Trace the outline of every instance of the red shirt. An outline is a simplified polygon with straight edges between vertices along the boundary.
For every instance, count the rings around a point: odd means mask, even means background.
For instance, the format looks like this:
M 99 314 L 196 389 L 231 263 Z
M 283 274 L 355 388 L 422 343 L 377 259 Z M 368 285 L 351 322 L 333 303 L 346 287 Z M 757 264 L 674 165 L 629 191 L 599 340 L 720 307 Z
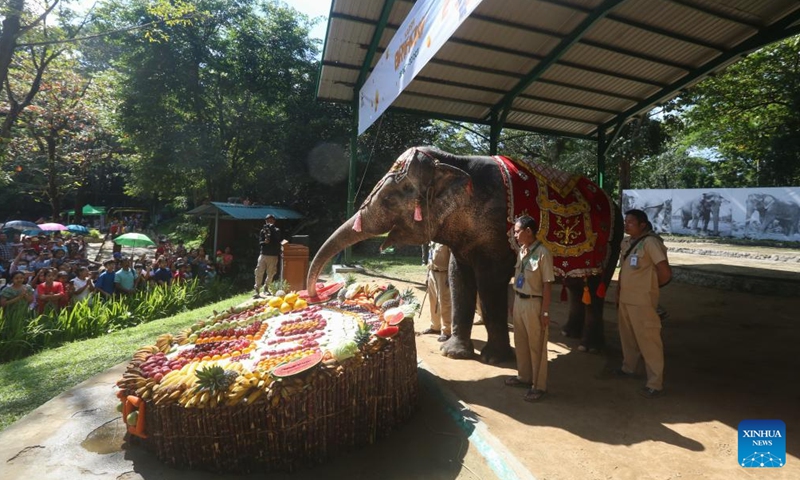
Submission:
M 47 295 L 60 294 L 61 298 L 57 302 L 57 307 L 62 308 L 68 304 L 68 298 L 64 290 L 63 284 L 60 282 L 54 281 L 49 288 L 46 282 L 39 284 L 36 289 L 39 297 L 42 295 Z M 43 313 L 46 304 L 51 303 L 47 301 L 37 300 L 37 309 L 38 313 Z

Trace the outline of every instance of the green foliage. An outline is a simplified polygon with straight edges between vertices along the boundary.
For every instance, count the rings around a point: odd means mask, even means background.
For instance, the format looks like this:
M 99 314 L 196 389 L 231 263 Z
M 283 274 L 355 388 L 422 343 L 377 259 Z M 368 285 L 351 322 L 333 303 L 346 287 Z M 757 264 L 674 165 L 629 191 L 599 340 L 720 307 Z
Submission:
M 110 300 L 104 300 L 98 295 L 92 296 L 89 301 L 81 302 L 57 312 L 47 311 L 40 316 L 28 311 L 18 311 L 0 310 L 0 361 L 6 361 L 28 355 L 36 351 L 53 347 L 71 341 L 87 338 L 91 338 L 156 320 L 231 295 L 234 289 L 228 282 L 216 281 L 210 284 L 202 283 L 196 280 L 165 286 L 156 286 L 131 296 L 117 296 Z
M 57 395 L 81 382 L 122 362 L 130 359 L 132 354 L 142 345 L 153 344 L 158 335 L 168 332 L 175 333 L 212 314 L 213 310 L 222 311 L 244 302 L 249 295 L 238 295 L 195 310 L 185 311 L 176 315 L 97 338 L 68 343 L 57 348 L 49 349 L 21 359 L 0 364 L 0 431 L 12 423 Z
M 680 99 L 672 104 L 670 110 L 683 124 L 683 145 L 713 149 L 716 153 L 714 172 L 717 184 L 729 187 L 800 185 L 800 165 L 797 147 L 800 130 L 800 70 L 800 37 L 793 37 L 766 47 L 749 55 L 720 74 L 709 78 L 686 92 Z

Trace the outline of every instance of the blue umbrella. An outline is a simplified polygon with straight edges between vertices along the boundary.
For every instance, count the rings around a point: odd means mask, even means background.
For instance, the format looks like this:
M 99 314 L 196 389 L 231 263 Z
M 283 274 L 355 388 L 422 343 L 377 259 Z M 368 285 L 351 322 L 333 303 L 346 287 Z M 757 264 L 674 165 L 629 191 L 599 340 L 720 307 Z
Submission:
M 88 228 L 82 225 L 76 224 L 71 224 L 66 226 L 66 229 L 70 232 L 74 234 L 88 234 L 89 232 Z
M 40 234 L 44 232 L 38 229 L 31 229 L 29 230 L 23 230 L 22 233 L 24 235 L 31 236 L 35 236 Z
M 8 222 L 4 225 L 4 228 L 8 228 L 17 230 L 21 231 L 33 229 L 39 229 L 37 224 L 33 222 L 28 221 L 16 220 Z

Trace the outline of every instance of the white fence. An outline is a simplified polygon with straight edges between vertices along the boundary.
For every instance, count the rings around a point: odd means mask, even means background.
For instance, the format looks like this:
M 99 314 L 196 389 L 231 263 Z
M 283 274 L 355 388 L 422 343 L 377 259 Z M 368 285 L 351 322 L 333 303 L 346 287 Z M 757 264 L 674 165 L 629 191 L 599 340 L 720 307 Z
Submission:
M 624 190 L 622 212 L 635 208 L 646 211 L 655 231 L 661 233 L 668 233 L 764 239 L 800 241 L 800 187 L 780 187 L 776 188 L 740 188 Z

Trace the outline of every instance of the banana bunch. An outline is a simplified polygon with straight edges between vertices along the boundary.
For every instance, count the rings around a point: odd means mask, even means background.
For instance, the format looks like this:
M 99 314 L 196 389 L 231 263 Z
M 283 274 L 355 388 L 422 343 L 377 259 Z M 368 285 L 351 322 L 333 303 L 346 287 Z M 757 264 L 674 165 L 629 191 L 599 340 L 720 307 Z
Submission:
M 263 395 L 268 390 L 271 383 L 271 377 L 265 371 L 257 370 L 255 372 L 245 371 L 239 376 L 238 376 L 227 397 L 226 405 L 231 406 L 235 405 L 243 400 L 247 405 L 251 405 Z
M 122 390 L 129 392 L 135 391 L 146 384 L 147 380 L 141 373 L 141 371 L 136 368 L 129 368 L 123 375 L 121 379 L 116 382 L 116 385 Z
M 166 333 L 159 336 L 156 341 L 156 346 L 160 352 L 166 353 L 169 351 L 173 341 L 173 337 L 170 333 Z
M 197 378 L 196 374 L 198 365 L 202 364 L 205 369 L 217 365 L 222 366 L 225 361 L 218 362 L 192 362 L 186 366 L 195 365 L 190 375 L 184 375 L 184 377 L 190 377 L 180 395 L 175 395 L 174 391 L 170 395 L 176 396 L 179 404 L 186 408 L 214 408 L 218 405 L 227 403 L 229 393 L 228 389 L 205 389 L 196 384 Z M 242 377 L 245 370 L 243 365 L 239 362 L 230 362 L 223 367 L 227 370 L 233 370 L 240 374 L 237 378 Z M 162 379 L 162 385 L 169 375 L 169 374 Z M 168 383 L 167 386 L 174 384 Z
M 192 332 L 191 328 L 186 328 L 177 334 L 174 338 L 173 341 L 179 345 L 184 345 L 188 343 L 188 339 Z
M 195 372 L 201 362 L 191 362 L 180 369 L 171 371 L 165 375 L 160 382 L 154 386 L 152 396 L 156 405 L 160 405 L 168 400 L 175 401 L 188 389 L 193 387 L 196 381 Z
M 150 356 L 161 351 L 159 347 L 155 345 L 150 345 L 139 348 L 134 354 L 133 357 L 133 363 L 137 365 L 143 362 Z

